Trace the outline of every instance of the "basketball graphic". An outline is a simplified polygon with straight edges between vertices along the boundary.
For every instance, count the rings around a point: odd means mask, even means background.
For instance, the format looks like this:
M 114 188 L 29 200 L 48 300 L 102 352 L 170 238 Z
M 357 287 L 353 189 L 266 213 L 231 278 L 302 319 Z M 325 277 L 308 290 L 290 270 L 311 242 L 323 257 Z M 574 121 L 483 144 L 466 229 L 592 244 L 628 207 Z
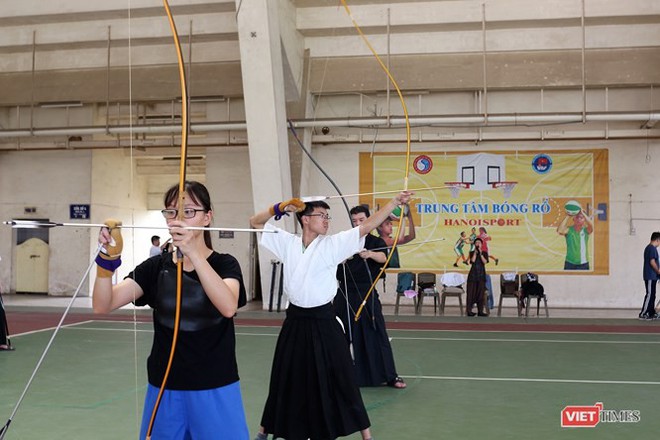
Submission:
M 390 217 L 391 217 L 398 220 L 401 216 L 401 212 L 402 210 L 400 206 L 398 206 L 391 212 Z M 404 205 L 403 214 L 404 216 L 408 214 L 408 205 Z
M 574 200 L 569 200 L 565 205 L 564 207 L 566 212 L 569 216 L 574 216 L 578 214 L 582 209 L 580 203 Z

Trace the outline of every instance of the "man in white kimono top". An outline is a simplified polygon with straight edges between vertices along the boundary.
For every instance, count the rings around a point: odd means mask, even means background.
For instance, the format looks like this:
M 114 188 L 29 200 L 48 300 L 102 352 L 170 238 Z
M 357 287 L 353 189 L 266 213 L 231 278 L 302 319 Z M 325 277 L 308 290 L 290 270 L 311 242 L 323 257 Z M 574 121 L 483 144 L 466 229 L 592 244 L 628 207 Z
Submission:
M 284 265 L 284 288 L 290 302 L 275 351 L 269 391 L 257 439 L 264 440 L 271 433 L 276 438 L 298 439 L 343 437 L 359 431 L 364 439 L 371 439 L 370 424 L 357 386 L 349 350 L 331 304 L 337 290 L 336 265 L 363 249 L 365 235 L 382 223 L 397 206 L 407 204 L 413 194 L 404 190 L 357 227 L 327 236 L 329 225 L 328 205 L 322 201 L 303 203 L 298 198 L 279 203 L 251 217 L 251 227 L 277 232 L 262 235 L 260 243 L 274 254 Z M 276 220 L 294 211 L 302 229 L 302 236 L 292 234 L 266 222 L 274 216 Z

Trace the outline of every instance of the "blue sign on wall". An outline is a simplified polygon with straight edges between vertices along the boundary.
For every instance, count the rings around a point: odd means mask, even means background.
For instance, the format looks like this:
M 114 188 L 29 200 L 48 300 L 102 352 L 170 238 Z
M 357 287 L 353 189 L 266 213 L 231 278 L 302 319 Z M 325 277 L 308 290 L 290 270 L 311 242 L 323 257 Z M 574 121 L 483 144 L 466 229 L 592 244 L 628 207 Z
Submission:
M 80 204 L 78 205 L 70 205 L 70 219 L 89 219 L 90 211 L 90 205 L 86 204 Z

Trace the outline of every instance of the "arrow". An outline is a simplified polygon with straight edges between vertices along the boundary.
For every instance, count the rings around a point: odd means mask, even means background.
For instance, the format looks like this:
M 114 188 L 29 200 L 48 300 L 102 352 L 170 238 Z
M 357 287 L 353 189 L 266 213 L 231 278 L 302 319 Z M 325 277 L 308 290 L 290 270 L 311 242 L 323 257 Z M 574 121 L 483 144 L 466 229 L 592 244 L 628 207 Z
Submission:
M 399 247 L 416 245 L 418 246 L 424 244 L 440 241 L 445 241 L 445 238 L 437 238 L 439 239 L 434 239 L 418 242 L 412 241 L 408 243 L 403 244 L 396 246 Z M 370 249 L 367 249 L 371 251 L 382 250 L 386 250 L 391 248 L 393 246 L 384 246 L 386 247 L 382 247 Z
M 3 224 L 8 225 L 15 229 L 25 229 L 30 228 L 37 229 L 42 228 L 65 227 L 82 227 L 95 228 L 108 227 L 104 224 L 82 223 L 65 223 L 45 221 L 15 220 L 10 221 L 4 221 Z M 227 231 L 234 232 L 254 232 L 275 233 L 278 231 L 246 228 L 231 228 L 209 227 L 201 227 L 187 226 L 182 229 L 191 230 Z M 122 225 L 117 228 L 124 229 L 171 229 L 167 226 L 155 226 L 133 225 Z

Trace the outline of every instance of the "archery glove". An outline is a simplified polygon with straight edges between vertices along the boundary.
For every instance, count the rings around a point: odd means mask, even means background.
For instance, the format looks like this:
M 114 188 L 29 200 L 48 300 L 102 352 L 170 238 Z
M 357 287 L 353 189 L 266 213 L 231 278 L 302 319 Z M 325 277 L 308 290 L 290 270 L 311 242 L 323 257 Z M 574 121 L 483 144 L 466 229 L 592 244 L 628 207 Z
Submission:
M 287 206 L 292 205 L 296 207 L 295 212 L 299 212 L 305 209 L 305 203 L 298 198 L 292 198 L 292 199 L 274 204 L 273 206 L 269 208 L 269 213 L 274 216 L 275 216 L 275 220 L 280 220 L 283 215 L 288 215 L 288 212 L 284 210 Z
M 104 223 L 109 230 L 112 242 L 104 246 L 99 253 L 96 259 L 97 267 L 97 277 L 106 278 L 112 277 L 113 273 L 121 264 L 121 254 L 123 247 L 123 240 L 119 226 L 123 225 L 121 221 L 114 219 L 106 219 Z

